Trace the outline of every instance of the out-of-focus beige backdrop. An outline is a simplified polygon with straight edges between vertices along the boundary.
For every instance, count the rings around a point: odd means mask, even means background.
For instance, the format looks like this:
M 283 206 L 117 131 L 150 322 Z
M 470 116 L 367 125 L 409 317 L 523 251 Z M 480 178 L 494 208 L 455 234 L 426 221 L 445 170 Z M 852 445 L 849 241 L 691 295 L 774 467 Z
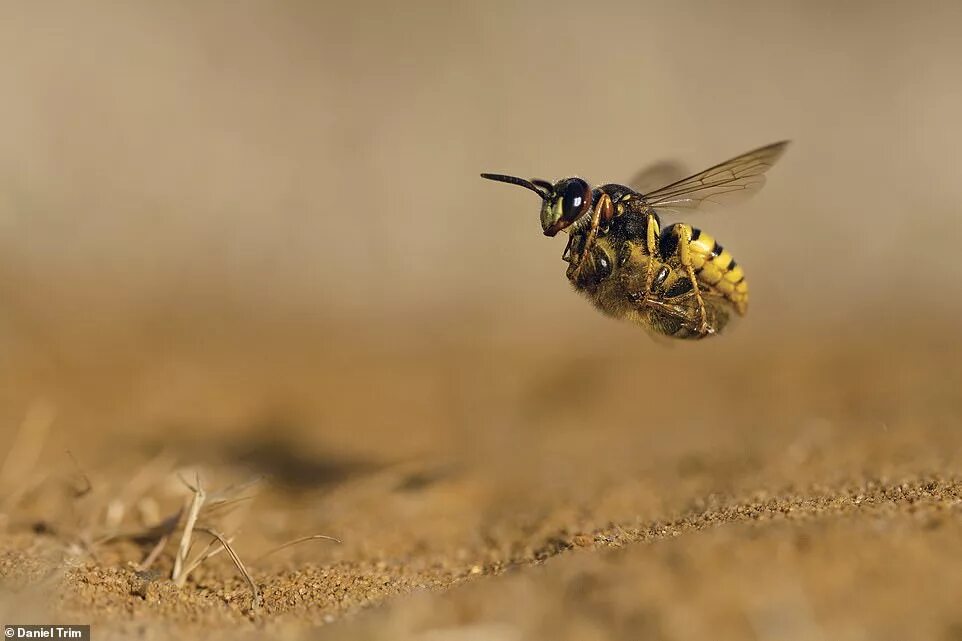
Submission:
M 879 324 L 918 332 L 958 311 L 962 190 L 962 5 L 954 2 L 915 3 L 388 2 L 304 3 L 213 2 L 17 3 L 0 8 L 0 358 L 5 409 L 17 416 L 29 398 L 81 396 L 78 405 L 135 406 L 160 420 L 202 417 L 212 393 L 260 376 L 271 381 L 243 411 L 268 413 L 320 392 L 300 375 L 338 351 L 346 363 L 360 352 L 416 356 L 418 348 L 442 344 L 575 344 L 589 336 L 606 350 L 626 344 L 655 360 L 675 358 L 636 329 L 604 319 L 569 290 L 560 257 L 564 240 L 542 238 L 532 194 L 478 179 L 480 170 L 549 178 L 578 173 L 594 181 L 623 181 L 654 161 L 675 159 L 694 171 L 762 144 L 789 137 L 794 142 L 756 199 L 731 211 L 693 214 L 690 220 L 718 237 L 746 269 L 752 288 L 752 312 L 731 335 L 701 349 L 728 358 L 763 335 L 790 342 L 817 331 L 858 334 Z M 222 362 L 219 375 L 198 374 L 206 360 Z

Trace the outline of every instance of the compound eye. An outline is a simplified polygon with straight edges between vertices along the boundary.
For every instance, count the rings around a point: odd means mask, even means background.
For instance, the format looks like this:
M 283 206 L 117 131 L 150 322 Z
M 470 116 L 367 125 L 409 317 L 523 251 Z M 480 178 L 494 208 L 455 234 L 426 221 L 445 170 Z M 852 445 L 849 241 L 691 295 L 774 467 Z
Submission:
M 572 178 L 567 180 L 561 191 L 562 201 L 562 220 L 569 223 L 573 222 L 585 212 L 590 204 L 590 189 L 588 184 L 583 180 L 579 178 Z

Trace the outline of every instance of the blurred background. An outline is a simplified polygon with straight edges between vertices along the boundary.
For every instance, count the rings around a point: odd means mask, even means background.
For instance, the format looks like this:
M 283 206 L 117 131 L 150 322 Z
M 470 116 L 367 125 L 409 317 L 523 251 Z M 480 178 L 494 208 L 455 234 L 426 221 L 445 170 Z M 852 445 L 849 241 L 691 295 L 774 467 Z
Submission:
M 124 430 L 203 424 L 235 431 L 240 424 L 282 417 L 331 425 L 353 422 L 337 447 L 364 450 L 371 435 L 410 423 L 433 424 L 432 437 L 398 444 L 416 451 L 478 412 L 466 395 L 493 414 L 508 359 L 536 353 L 553 372 L 595 358 L 616 353 L 655 370 L 685 358 L 731 361 L 765 341 L 781 346 L 889 331 L 909 341 L 954 329 L 958 305 L 962 140 L 960 6 L 947 2 L 914 6 L 822 3 L 614 3 L 590 9 L 579 3 L 232 3 L 8 4 L 0 24 L 0 78 L 8 89 L 0 115 L 0 394 L 9 420 L 40 396 L 72 415 Z M 665 350 L 635 328 L 603 318 L 569 289 L 560 257 L 563 241 L 542 238 L 532 195 L 479 180 L 480 170 L 554 179 L 575 173 L 595 182 L 624 181 L 655 162 L 670 160 L 692 172 L 783 137 L 794 141 L 763 192 L 748 204 L 689 218 L 718 237 L 746 269 L 752 288 L 752 313 L 722 340 Z
M 959 4 L 713 3 L 430 3 L 115 3 L 7 4 L 0 22 L 0 78 L 7 88 L 0 119 L 0 399 L 7 422 L 40 397 L 76 421 L 67 439 L 88 419 L 107 431 L 239 427 L 280 420 L 308 422 L 334 447 L 357 452 L 381 448 L 379 436 L 418 426 L 392 447 L 420 453 L 445 439 L 457 444 L 476 430 L 479 411 L 490 424 L 520 419 L 504 388 L 518 358 L 535 363 L 513 401 L 564 402 L 560 381 L 579 375 L 585 388 L 614 361 L 638 375 L 639 394 L 654 374 L 690 358 L 738 369 L 752 353 L 861 338 L 885 353 L 897 342 L 954 343 L 958 299 L 962 144 Z M 554 179 L 577 173 L 595 182 L 624 181 L 654 162 L 668 160 L 694 171 L 783 137 L 794 143 L 751 203 L 689 218 L 721 240 L 745 267 L 752 287 L 751 313 L 723 339 L 665 350 L 635 328 L 603 318 L 569 289 L 560 256 L 564 240 L 542 238 L 532 194 L 481 181 L 480 170 Z
M 89 467 L 149 457 L 169 446 L 183 459 L 248 460 L 272 473 L 303 467 L 309 480 L 337 478 L 343 469 L 430 458 L 479 459 L 504 474 L 497 461 L 520 458 L 541 482 L 586 470 L 646 464 L 698 450 L 707 457 L 755 453 L 789 478 L 776 453 L 788 452 L 816 480 L 899 464 L 919 473 L 957 451 L 958 387 L 962 134 L 962 4 L 955 2 L 493 2 L 196 2 L 7 3 L 0 12 L 0 338 L 0 443 L 11 443 L 22 418 L 37 402 L 56 409 L 48 452 L 69 448 Z M 745 268 L 752 291 L 751 313 L 723 337 L 665 348 L 636 328 L 603 317 L 570 290 L 560 256 L 565 240 L 543 238 L 533 194 L 480 180 L 482 170 L 553 179 L 578 174 L 594 182 L 623 182 L 654 162 L 670 160 L 693 172 L 758 146 L 786 138 L 794 142 L 749 203 L 687 219 L 717 237 Z M 835 448 L 842 433 L 853 440 L 836 466 L 807 453 Z M 706 491 L 729 486 L 733 469 L 702 462 L 714 475 Z

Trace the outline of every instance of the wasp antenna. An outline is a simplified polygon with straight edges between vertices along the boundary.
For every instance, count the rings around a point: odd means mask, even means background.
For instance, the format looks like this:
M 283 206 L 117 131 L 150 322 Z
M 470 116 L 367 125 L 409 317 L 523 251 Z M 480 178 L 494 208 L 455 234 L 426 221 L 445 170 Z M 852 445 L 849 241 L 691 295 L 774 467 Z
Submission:
M 517 177 L 507 175 L 483 173 L 479 175 L 486 179 L 521 186 L 533 191 L 543 198 L 550 192 L 550 189 L 537 185 L 531 181 Z

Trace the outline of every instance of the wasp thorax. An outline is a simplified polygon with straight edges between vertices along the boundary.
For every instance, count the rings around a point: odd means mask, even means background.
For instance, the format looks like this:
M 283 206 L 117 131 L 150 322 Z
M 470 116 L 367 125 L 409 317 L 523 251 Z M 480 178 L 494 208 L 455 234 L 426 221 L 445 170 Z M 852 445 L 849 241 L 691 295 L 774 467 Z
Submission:
M 589 185 L 583 180 L 579 178 L 567 178 L 556 183 L 553 187 L 549 196 L 545 198 L 541 213 L 541 222 L 545 235 L 552 236 L 571 225 L 589 210 L 591 203 L 591 191 Z

